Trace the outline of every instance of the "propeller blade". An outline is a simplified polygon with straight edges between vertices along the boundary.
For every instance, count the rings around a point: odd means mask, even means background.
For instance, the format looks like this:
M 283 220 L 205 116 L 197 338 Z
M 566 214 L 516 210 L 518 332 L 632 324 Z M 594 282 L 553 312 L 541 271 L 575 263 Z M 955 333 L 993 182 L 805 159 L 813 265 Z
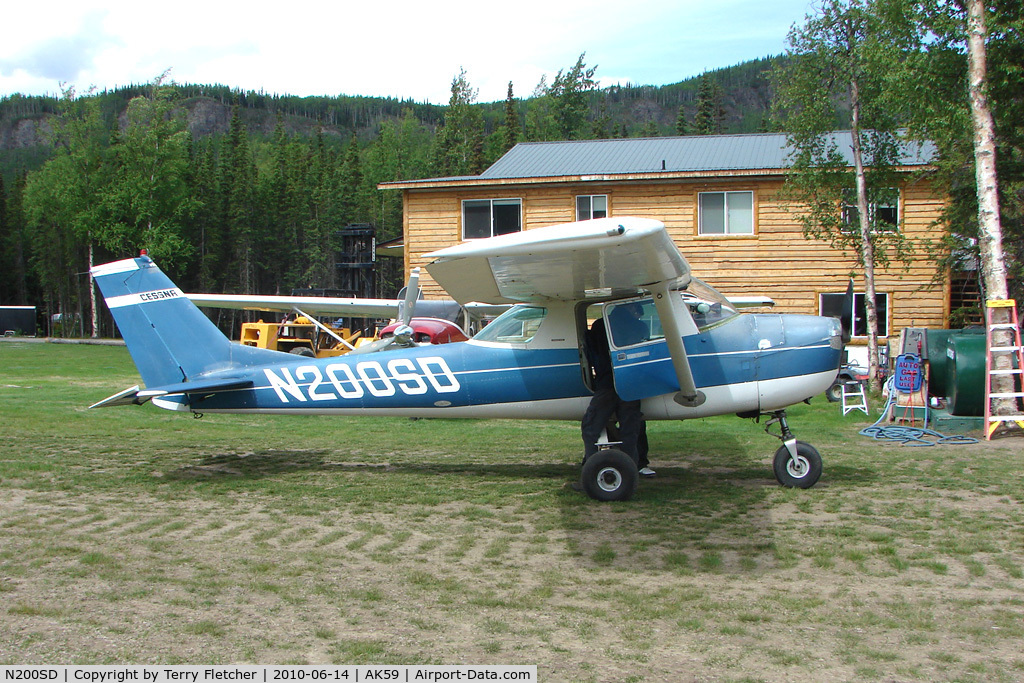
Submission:
M 392 345 L 407 347 L 417 345 L 413 338 L 414 332 L 411 323 L 415 310 L 416 303 L 420 295 L 419 279 L 420 275 L 420 268 L 416 267 L 411 270 L 409 281 L 404 289 L 405 295 L 399 303 L 397 320 L 401 323 L 395 330 L 393 335 L 359 347 L 350 353 L 355 354 L 372 353 L 385 350 Z
M 415 266 L 411 271 L 408 283 L 405 289 L 405 296 L 399 305 L 399 310 L 398 319 L 404 326 L 409 326 L 414 313 L 416 301 L 418 300 L 420 292 L 419 284 L 420 268 Z
M 364 344 L 355 348 L 354 350 L 350 351 L 348 355 L 359 355 L 378 352 L 383 350 L 396 343 L 396 338 L 393 336 L 382 338 L 368 344 Z

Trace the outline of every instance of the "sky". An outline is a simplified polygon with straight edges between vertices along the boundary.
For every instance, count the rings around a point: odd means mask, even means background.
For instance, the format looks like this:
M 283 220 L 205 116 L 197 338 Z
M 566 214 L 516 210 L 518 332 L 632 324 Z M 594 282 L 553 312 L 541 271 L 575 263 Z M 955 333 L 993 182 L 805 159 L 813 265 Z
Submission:
M 452 81 L 463 68 L 481 103 L 505 99 L 510 80 L 516 97 L 529 97 L 544 76 L 549 83 L 558 71 L 570 69 L 582 52 L 602 88 L 616 84 L 665 85 L 714 69 L 784 52 L 787 32 L 813 10 L 811 0 L 461 0 L 346 0 L 257 3 L 189 0 L 161 3 L 133 0 L 59 0 L 11 3 L 2 12 L 5 26 L 0 44 L 0 96 L 58 94 L 70 85 L 79 93 L 151 82 L 169 69 L 169 79 L 178 83 L 217 84 L 271 94 L 387 96 L 446 105 Z

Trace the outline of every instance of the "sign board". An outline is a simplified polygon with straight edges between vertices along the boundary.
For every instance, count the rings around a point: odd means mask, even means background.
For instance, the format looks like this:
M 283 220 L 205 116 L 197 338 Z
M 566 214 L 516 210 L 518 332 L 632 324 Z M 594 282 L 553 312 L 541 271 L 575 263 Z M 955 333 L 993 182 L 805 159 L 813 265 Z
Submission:
M 921 358 L 915 354 L 902 354 L 895 360 L 894 375 L 894 388 L 901 393 L 910 394 L 921 390 L 923 379 L 923 370 Z

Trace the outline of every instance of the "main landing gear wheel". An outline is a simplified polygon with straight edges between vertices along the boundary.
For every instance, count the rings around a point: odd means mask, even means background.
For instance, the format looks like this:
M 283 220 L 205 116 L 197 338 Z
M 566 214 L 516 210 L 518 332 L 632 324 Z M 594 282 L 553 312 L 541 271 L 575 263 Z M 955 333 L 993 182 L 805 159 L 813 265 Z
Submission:
M 626 501 L 636 492 L 639 477 L 637 465 L 625 452 L 615 449 L 603 449 L 588 457 L 582 468 L 581 481 L 584 490 L 591 498 L 602 501 Z
M 773 468 L 776 479 L 783 486 L 795 488 L 810 488 L 818 481 L 822 472 L 822 459 L 817 450 L 811 445 L 801 441 L 796 441 L 796 448 L 797 454 L 795 459 L 785 444 L 776 451 L 773 461 Z

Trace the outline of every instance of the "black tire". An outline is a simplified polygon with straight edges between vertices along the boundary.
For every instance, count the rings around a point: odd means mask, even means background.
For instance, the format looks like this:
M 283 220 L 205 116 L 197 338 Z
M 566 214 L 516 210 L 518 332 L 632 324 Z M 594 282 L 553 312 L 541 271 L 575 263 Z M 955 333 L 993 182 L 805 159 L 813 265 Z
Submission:
M 842 400 L 843 386 L 841 382 L 838 381 L 833 384 L 826 390 L 825 395 L 828 401 L 834 403 Z
M 588 496 L 598 501 L 626 501 L 636 492 L 639 476 L 637 465 L 632 458 L 622 451 L 615 449 L 603 449 L 590 456 L 583 465 L 581 475 L 581 483 Z
M 793 459 L 785 444 L 776 451 L 773 461 L 773 468 L 776 479 L 782 486 L 805 489 L 814 486 L 822 474 L 822 459 L 817 450 L 811 445 L 801 441 L 796 441 L 797 459 Z
M 289 353 L 296 355 L 307 357 L 315 358 L 315 354 L 312 349 L 306 347 L 298 346 L 291 349 Z

